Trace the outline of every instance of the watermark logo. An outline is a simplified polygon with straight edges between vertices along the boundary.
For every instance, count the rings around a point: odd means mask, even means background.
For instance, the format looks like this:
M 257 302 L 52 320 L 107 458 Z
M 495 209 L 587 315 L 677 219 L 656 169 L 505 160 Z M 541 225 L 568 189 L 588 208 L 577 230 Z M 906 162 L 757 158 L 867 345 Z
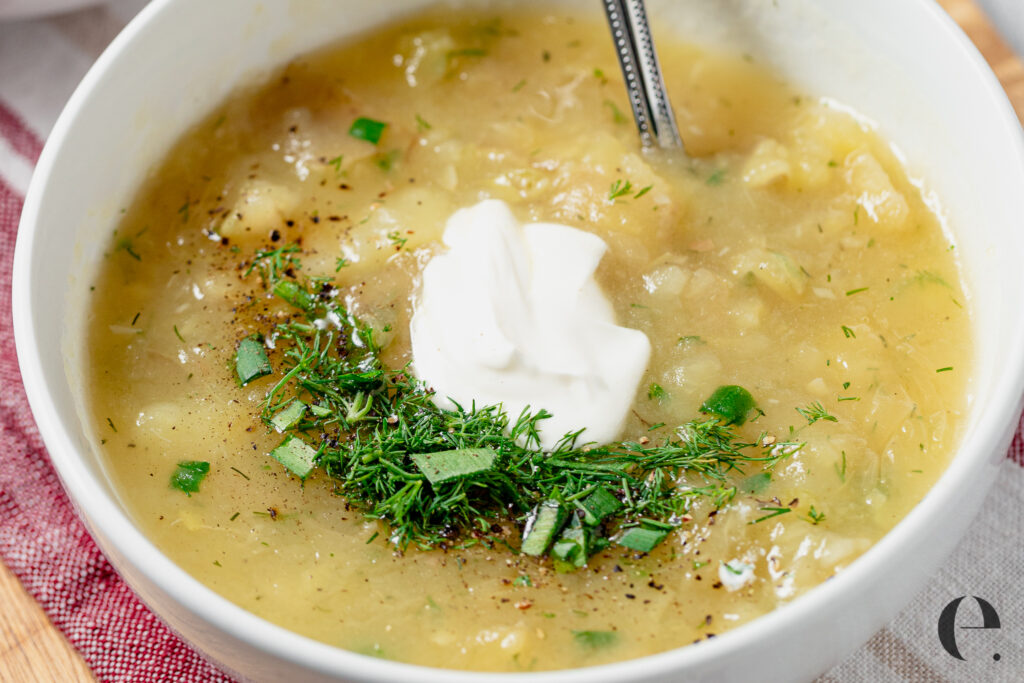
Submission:
M 948 654 L 962 661 L 966 660 L 959 651 L 956 636 L 956 615 L 961 603 L 967 596 L 961 596 L 948 603 L 941 612 L 938 622 L 938 634 L 940 642 Z M 958 627 L 963 630 L 994 629 L 1001 628 L 1000 619 L 995 609 L 988 601 L 976 596 L 972 596 L 979 606 L 982 617 L 982 625 L 966 625 Z M 995 653 L 992 657 L 994 661 L 999 661 L 1001 657 L 999 653 Z

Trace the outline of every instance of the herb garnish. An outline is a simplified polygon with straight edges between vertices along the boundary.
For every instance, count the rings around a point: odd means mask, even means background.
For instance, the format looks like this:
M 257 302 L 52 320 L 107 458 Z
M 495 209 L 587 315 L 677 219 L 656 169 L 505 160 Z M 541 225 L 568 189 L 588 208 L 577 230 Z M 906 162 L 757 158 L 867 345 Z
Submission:
M 368 118 L 360 117 L 355 120 L 351 126 L 349 131 L 349 135 L 357 139 L 364 140 L 372 144 L 377 145 L 384 131 L 388 124 Z
M 171 477 L 170 484 L 173 487 L 183 492 L 190 497 L 192 493 L 198 492 L 200 484 L 209 472 L 210 468 L 209 462 L 199 461 L 183 461 L 178 463 L 177 467 Z
M 732 402 L 727 420 L 717 416 L 684 423 L 658 444 L 647 438 L 602 445 L 580 443 L 580 432 L 566 434 L 551 452 L 541 451 L 538 428 L 550 415 L 543 410 L 511 416 L 499 406 L 459 406 L 450 411 L 434 405 L 432 392 L 405 369 L 390 370 L 382 366 L 372 330 L 341 307 L 321 279 L 302 285 L 293 279 L 280 279 L 268 288 L 297 309 L 289 320 L 277 324 L 272 332 L 279 379 L 266 395 L 261 417 L 268 427 L 285 433 L 284 441 L 269 454 L 302 479 L 318 468 L 333 480 L 337 492 L 372 519 L 384 520 L 390 525 L 389 541 L 402 550 L 410 544 L 426 549 L 508 541 L 511 525 L 522 528 L 521 552 L 532 555 L 553 554 L 558 568 L 576 568 L 611 543 L 648 553 L 672 532 L 700 498 L 719 508 L 731 500 L 737 492 L 729 477 L 751 464 L 769 469 L 803 445 L 791 442 L 762 445 L 762 436 L 746 443 L 732 427 L 755 409 L 752 397 L 740 387 L 719 388 Z M 264 353 L 262 344 L 250 335 L 240 343 L 255 352 Z

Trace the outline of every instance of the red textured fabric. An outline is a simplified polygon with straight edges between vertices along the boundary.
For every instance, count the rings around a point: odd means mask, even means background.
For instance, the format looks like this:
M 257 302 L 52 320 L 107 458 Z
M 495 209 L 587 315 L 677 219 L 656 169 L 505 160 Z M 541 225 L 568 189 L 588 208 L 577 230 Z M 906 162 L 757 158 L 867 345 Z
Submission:
M 0 455 L 0 557 L 83 657 L 100 681 L 149 682 L 231 681 L 164 625 L 124 583 L 98 549 L 74 511 L 52 467 L 27 404 L 17 362 L 11 316 L 11 290 L 14 243 L 23 200 L 0 180 Z M 42 145 L 11 112 L 0 104 L 0 134 L 17 153 L 34 163 Z
M 107 562 L 75 514 L 50 463 L 28 407 L 17 363 L 11 319 L 11 280 L 15 237 L 23 200 L 0 180 L 0 455 L 0 558 L 17 576 L 102 681 L 229 681 L 233 680 L 207 662 L 185 642 L 175 635 L 137 598 Z M 0 134 L 14 151 L 34 163 L 42 146 L 20 120 L 0 103 Z M 1007 455 L 1024 468 L 1024 416 Z

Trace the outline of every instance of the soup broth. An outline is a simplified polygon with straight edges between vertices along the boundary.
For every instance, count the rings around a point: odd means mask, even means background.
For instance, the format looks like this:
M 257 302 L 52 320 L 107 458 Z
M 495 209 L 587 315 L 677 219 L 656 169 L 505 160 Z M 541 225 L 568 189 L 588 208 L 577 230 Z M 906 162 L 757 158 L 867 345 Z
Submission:
M 897 523 L 937 479 L 960 441 L 970 367 L 969 310 L 950 238 L 889 145 L 845 107 L 798 93 L 749 58 L 710 53 L 659 35 L 659 51 L 689 157 L 641 151 L 607 29 L 597 18 L 516 9 L 516 13 L 431 12 L 294 61 L 259 86 L 239 91 L 184 136 L 152 174 L 122 218 L 96 280 L 88 330 L 93 434 L 124 505 L 160 549 L 200 581 L 243 608 L 294 631 L 348 650 L 411 663 L 474 670 L 541 670 L 584 666 L 642 656 L 712 637 L 761 616 L 842 571 Z M 572 573 L 499 544 L 404 552 L 387 543 L 388 529 L 339 497 L 320 470 L 302 483 L 267 455 L 282 439 L 259 420 L 262 403 L 280 373 L 239 386 L 232 366 L 239 339 L 263 331 L 285 311 L 250 268 L 255 253 L 295 244 L 303 276 L 331 277 L 348 309 L 376 329 L 387 366 L 399 369 L 411 360 L 408 329 L 420 272 L 439 246 L 448 216 L 487 197 L 505 200 L 520 220 L 561 223 L 599 235 L 609 247 L 596 275 L 621 324 L 646 333 L 652 356 L 621 437 L 658 440 L 698 414 L 702 402 L 718 385 L 741 384 L 756 398 L 763 415 L 738 429 L 749 441 L 802 443 L 769 471 L 756 463 L 728 475 L 736 496 L 718 511 L 708 500 L 697 502 L 679 529 L 649 554 L 613 545 Z M 191 496 L 168 485 L 178 461 L 209 461 L 210 472 Z M 349 134 L 359 116 L 388 124 L 376 144 Z

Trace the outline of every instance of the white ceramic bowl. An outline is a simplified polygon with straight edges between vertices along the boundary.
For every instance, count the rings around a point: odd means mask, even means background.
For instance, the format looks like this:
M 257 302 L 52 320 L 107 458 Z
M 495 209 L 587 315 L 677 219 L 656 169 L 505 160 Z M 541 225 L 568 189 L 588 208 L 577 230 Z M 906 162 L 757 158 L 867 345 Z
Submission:
M 910 170 L 941 198 L 965 270 L 977 337 L 976 372 L 970 391 L 969 429 L 957 457 L 932 491 L 899 525 L 841 575 L 776 611 L 711 641 L 638 660 L 583 670 L 502 677 L 534 681 L 701 680 L 801 680 L 819 673 L 861 644 L 919 590 L 959 539 L 982 502 L 1003 455 L 1021 406 L 1024 371 L 1024 147 L 1019 125 L 997 81 L 962 32 L 929 0 L 728 0 L 650 0 L 655 26 L 673 29 L 693 41 L 750 53 L 807 91 L 853 104 L 905 153 Z M 182 132 L 230 92 L 234 86 L 323 43 L 365 29 L 423 3 L 410 0 L 338 3 L 332 0 L 158 0 L 146 8 L 101 57 L 67 105 L 42 154 L 25 205 L 16 252 L 14 298 L 17 345 L 30 402 L 56 468 L 98 542 L 127 581 L 174 628 L 224 667 L 251 679 L 454 681 L 492 677 L 407 666 L 341 651 L 285 631 L 238 608 L 198 583 L 161 554 L 136 528 L 110 484 L 82 426 L 82 336 L 87 286 L 119 214 L 144 176 Z

